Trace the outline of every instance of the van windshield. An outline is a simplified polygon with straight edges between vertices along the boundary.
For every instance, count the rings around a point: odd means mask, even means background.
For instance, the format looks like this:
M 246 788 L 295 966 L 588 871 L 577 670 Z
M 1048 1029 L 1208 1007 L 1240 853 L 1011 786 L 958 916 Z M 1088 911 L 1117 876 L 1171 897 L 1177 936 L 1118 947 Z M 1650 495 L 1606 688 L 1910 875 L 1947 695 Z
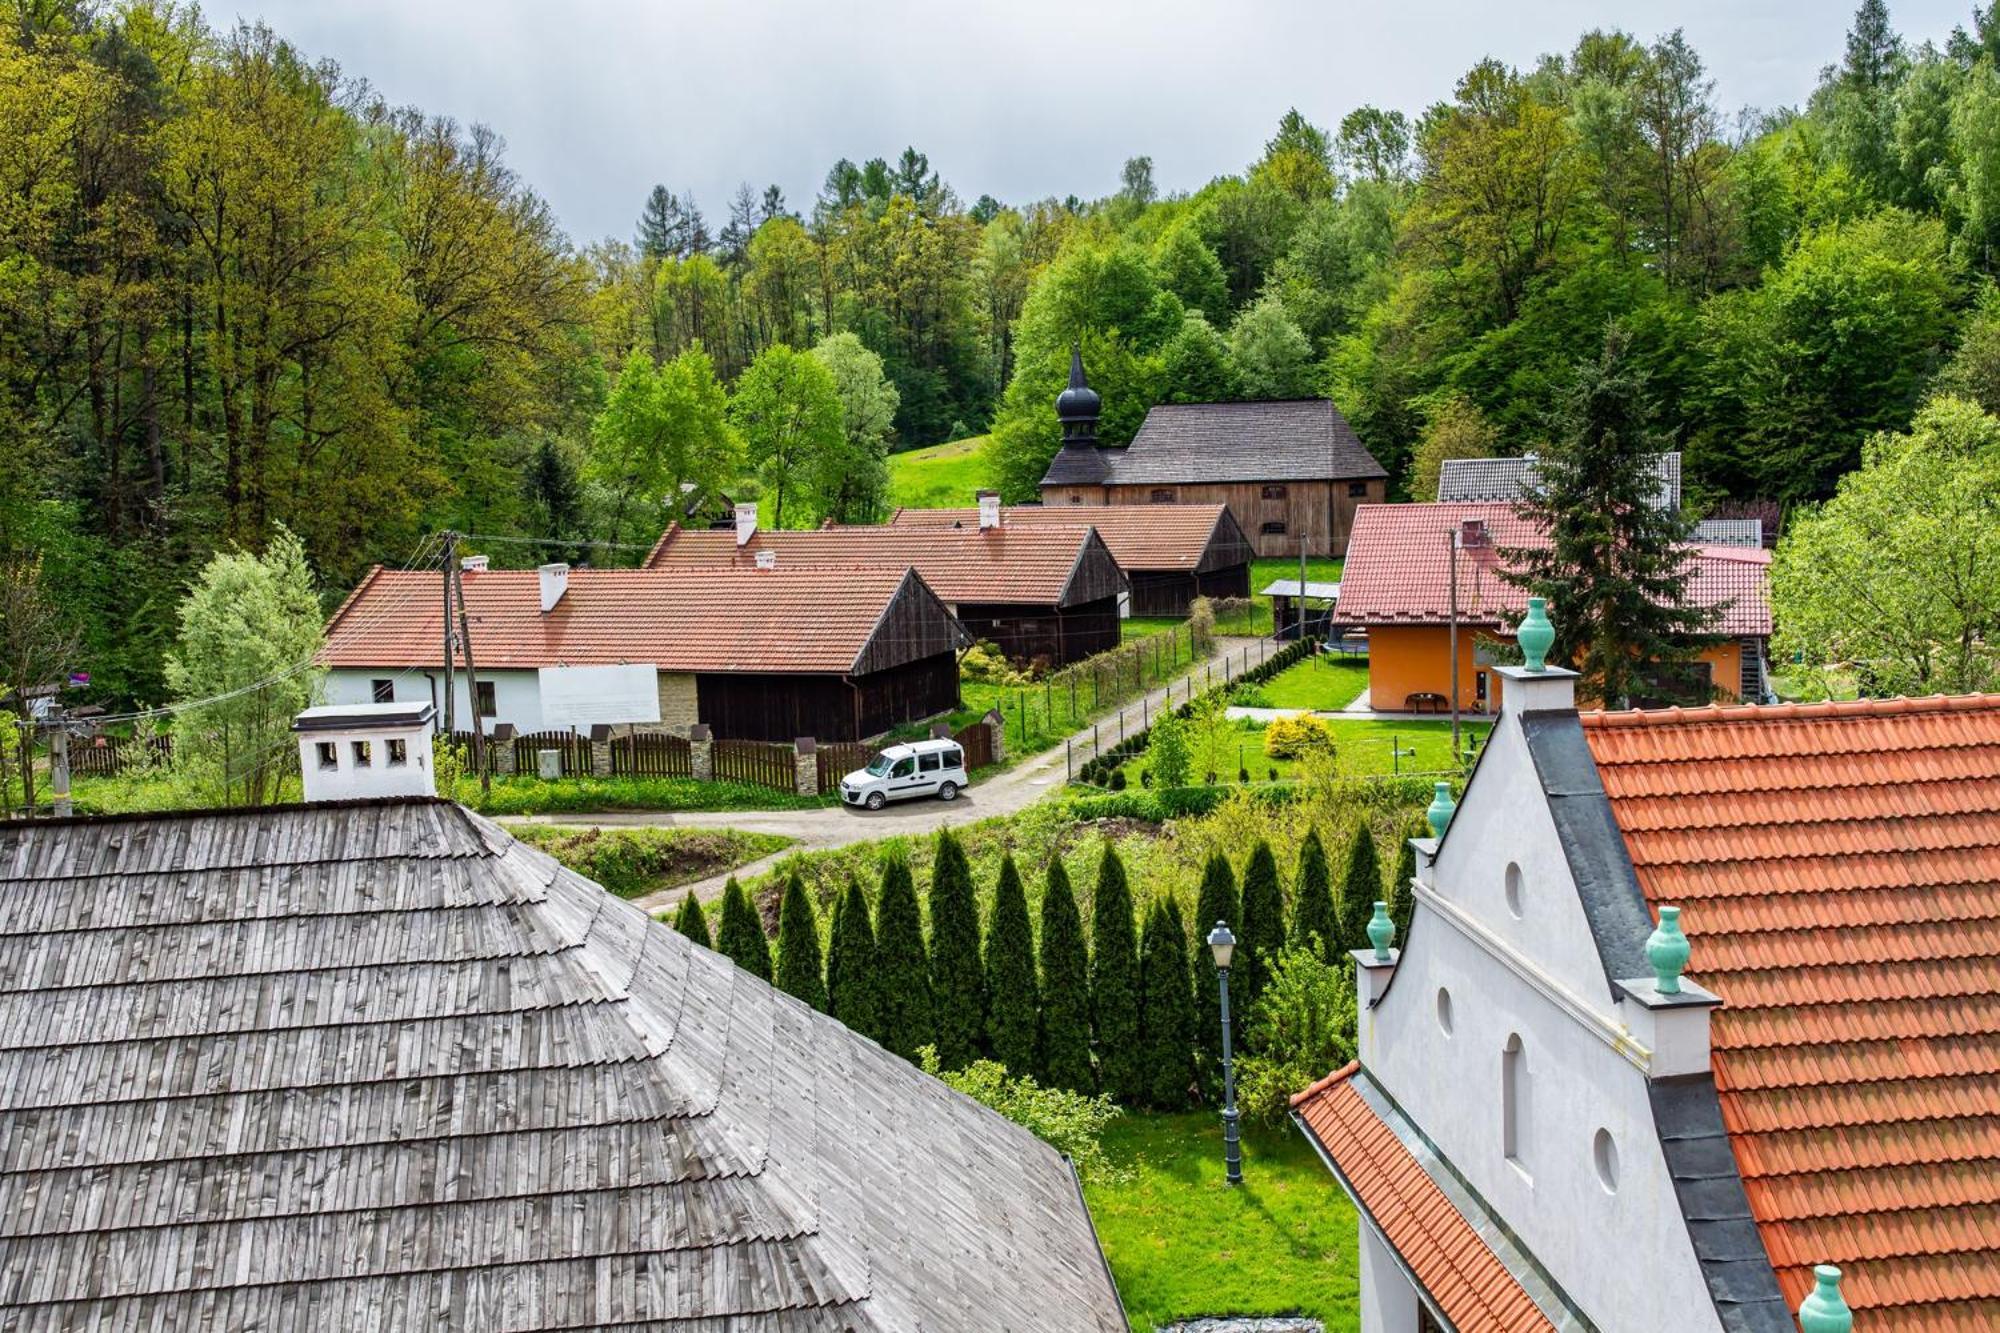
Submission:
M 883 777 L 889 773 L 892 762 L 886 755 L 879 755 L 868 764 L 865 770 L 871 777 Z

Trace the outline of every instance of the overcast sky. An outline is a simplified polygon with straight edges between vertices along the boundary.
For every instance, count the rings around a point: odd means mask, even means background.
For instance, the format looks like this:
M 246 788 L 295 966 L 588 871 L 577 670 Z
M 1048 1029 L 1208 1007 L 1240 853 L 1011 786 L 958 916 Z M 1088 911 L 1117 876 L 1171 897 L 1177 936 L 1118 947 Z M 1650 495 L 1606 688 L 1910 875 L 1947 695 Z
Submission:
M 1484 55 L 1526 65 L 1540 52 L 1568 49 L 1582 30 L 1614 21 L 1645 39 L 1681 26 L 1708 63 L 1723 109 L 1798 105 L 1824 65 L 1838 60 L 1854 0 L 1324 0 L 1284 4 L 1271 0 L 853 0 L 815 3 L 493 0 L 252 0 L 234 12 L 266 21 L 314 57 L 331 57 L 393 101 L 495 128 L 507 141 L 512 165 L 551 203 L 574 239 L 630 238 L 644 196 L 655 182 L 693 192 L 717 228 L 737 182 L 778 183 L 802 212 L 836 158 L 893 157 L 914 143 L 967 201 L 987 192 L 1007 202 L 1110 193 L 1127 156 L 1149 153 L 1162 191 L 1189 190 L 1252 161 L 1288 105 L 1327 127 L 1362 103 L 1420 112 Z M 1908 40 L 1940 40 L 1969 14 L 1972 0 L 1891 0 L 1892 18 Z M 232 15 L 226 2 L 206 7 L 216 23 Z

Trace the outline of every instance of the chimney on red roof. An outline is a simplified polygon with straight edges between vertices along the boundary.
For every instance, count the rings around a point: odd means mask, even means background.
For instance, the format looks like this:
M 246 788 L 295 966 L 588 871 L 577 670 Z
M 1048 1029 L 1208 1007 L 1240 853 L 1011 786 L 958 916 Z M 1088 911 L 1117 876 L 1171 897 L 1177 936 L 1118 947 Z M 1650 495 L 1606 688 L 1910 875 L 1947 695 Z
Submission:
M 461 570 L 465 573 L 486 572 L 489 568 L 489 557 L 485 555 L 462 556 L 460 563 Z
M 547 613 L 555 607 L 566 593 L 568 575 L 571 569 L 567 563 L 556 562 L 539 566 L 540 605 L 542 613 Z
M 734 505 L 734 525 L 736 545 L 741 547 L 747 544 L 755 534 L 758 524 L 758 506 L 753 502 L 741 502 Z
M 992 490 L 982 490 L 977 492 L 978 514 L 978 525 L 981 530 L 996 529 L 1002 525 L 1001 502 L 999 492 Z
M 755 568 L 762 570 L 771 570 L 777 567 L 777 553 L 774 549 L 766 548 L 757 551 L 754 556 Z
M 1489 545 L 1489 535 L 1486 520 L 1478 518 L 1462 519 L 1460 524 L 1459 543 L 1461 549 L 1471 550 L 1484 549 Z

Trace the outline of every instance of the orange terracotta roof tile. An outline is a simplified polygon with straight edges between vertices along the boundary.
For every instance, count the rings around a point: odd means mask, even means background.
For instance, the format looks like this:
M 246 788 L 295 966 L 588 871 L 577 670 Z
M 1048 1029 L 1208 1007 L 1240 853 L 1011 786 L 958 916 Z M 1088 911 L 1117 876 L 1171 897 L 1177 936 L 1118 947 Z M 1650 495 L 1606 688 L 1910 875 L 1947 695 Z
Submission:
M 1688 974 L 1725 1000 L 1712 1017 L 1712 1064 L 1724 1121 L 1759 1231 L 1788 1301 L 1795 1306 L 1810 1287 L 1813 1263 L 1839 1263 L 1858 1332 L 1964 1333 L 2000 1328 L 2000 695 L 1583 715 L 1584 730 L 1648 902 L 1678 904 L 1694 950 Z
M 1358 1061 L 1328 1076 L 1292 1099 L 1293 1112 L 1327 1155 L 1362 1210 L 1396 1250 L 1427 1293 L 1460 1333 L 1529 1333 L 1556 1327 L 1501 1259 L 1359 1090 Z
M 1212 540 L 1233 549 L 1241 545 L 1241 560 L 1248 561 L 1253 554 L 1232 520 L 1219 540 L 1217 530 L 1228 510 L 1222 503 L 1177 505 L 1007 506 L 1002 511 L 1003 527 L 1090 525 L 1095 528 L 1121 567 L 1129 572 L 1207 571 Z M 894 528 L 978 528 L 977 508 L 902 508 L 889 521 Z M 1218 555 L 1217 564 L 1225 562 L 1225 552 Z

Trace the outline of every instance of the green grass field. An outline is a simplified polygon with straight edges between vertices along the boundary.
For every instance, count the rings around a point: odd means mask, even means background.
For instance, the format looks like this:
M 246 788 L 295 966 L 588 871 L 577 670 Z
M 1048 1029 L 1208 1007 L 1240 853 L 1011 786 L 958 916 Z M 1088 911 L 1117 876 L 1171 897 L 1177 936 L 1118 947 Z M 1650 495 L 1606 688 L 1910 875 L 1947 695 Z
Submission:
M 1366 661 L 1321 655 L 1296 664 L 1259 685 L 1241 687 L 1231 698 L 1230 702 L 1265 707 L 1336 711 L 1352 703 L 1368 686 L 1368 665 Z
M 1344 773 L 1363 777 L 1454 771 L 1449 722 L 1395 722 L 1340 718 L 1326 721 L 1334 735 L 1339 769 Z M 1291 780 L 1300 775 L 1300 764 L 1295 760 L 1270 758 L 1265 751 L 1265 725 L 1248 719 L 1230 719 L 1218 741 L 1217 776 L 1222 785 L 1236 782 L 1240 770 L 1248 770 L 1252 781 Z M 1197 728 L 1190 728 L 1189 739 L 1193 753 L 1191 782 L 1199 784 L 1203 779 L 1204 743 Z M 1150 761 L 1144 752 L 1122 767 L 1128 784 L 1137 786 Z M 1483 737 L 1490 728 L 1487 724 L 1463 724 L 1461 746 L 1470 738 Z
M 977 436 L 889 455 L 889 504 L 893 507 L 963 507 L 975 504 L 975 492 L 983 486 L 984 452 L 987 436 Z
M 1186 623 L 1183 619 L 1171 617 L 1130 617 L 1121 621 L 1121 641 L 1127 641 L 1169 631 Z
M 1348 1333 L 1357 1328 L 1357 1219 L 1345 1195 L 1296 1129 L 1245 1123 L 1243 1130 L 1244 1183 L 1235 1189 L 1225 1185 L 1219 1120 L 1213 1113 L 1133 1114 L 1116 1120 L 1102 1140 L 1117 1177 L 1085 1186 L 1087 1201 L 1134 1330 L 1150 1333 L 1157 1325 L 1200 1315 L 1303 1315 L 1324 1320 L 1328 1329 Z

